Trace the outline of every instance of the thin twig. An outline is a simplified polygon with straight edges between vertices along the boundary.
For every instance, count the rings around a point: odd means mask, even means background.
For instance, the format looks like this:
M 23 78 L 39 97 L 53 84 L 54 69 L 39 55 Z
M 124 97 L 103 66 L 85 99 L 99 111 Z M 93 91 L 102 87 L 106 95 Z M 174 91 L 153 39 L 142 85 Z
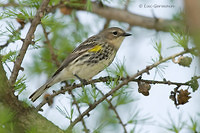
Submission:
M 128 10 L 128 5 L 129 7 L 130 0 L 126 0 L 126 2 L 124 6 L 124 10 Z
M 118 90 L 125 85 L 126 85 L 131 81 L 144 73 L 148 73 L 149 71 L 150 70 L 162 63 L 167 61 L 173 58 L 184 54 L 190 52 L 190 50 L 185 50 L 177 54 L 170 56 L 159 61 L 154 63 L 154 64 L 148 66 L 144 69 L 138 72 L 129 78 L 126 79 L 119 84 L 114 88 L 107 93 L 101 98 L 97 101 L 92 104 L 80 115 L 71 123 L 67 129 L 67 130 L 71 130 L 74 126 L 77 123 L 85 116 L 89 114 L 90 111 L 94 109 L 97 105 L 104 101 L 105 99 L 113 94 Z
M 31 41 L 35 31 L 38 24 L 40 24 L 41 19 L 45 14 L 45 10 L 47 7 L 50 0 L 43 0 L 41 4 L 41 5 L 37 11 L 37 12 L 32 22 L 27 34 L 26 35 L 25 40 L 24 38 L 23 44 L 20 50 L 19 55 L 18 55 L 14 64 L 14 65 L 9 81 L 11 86 L 12 85 L 15 83 L 15 82 L 17 78 L 21 65 L 27 50 L 29 45 L 31 44 Z
M 12 72 L 8 64 L 6 62 L 4 63 L 10 72 Z
M 54 93 L 48 97 L 50 98 L 48 99 L 51 99 L 60 94 L 63 94 L 68 91 L 69 92 L 76 88 L 84 86 L 82 85 L 84 84 L 80 83 L 78 84 L 74 84 L 70 86 L 67 86 L 66 88 L 58 90 L 59 91 L 54 91 Z M 110 77 L 100 77 L 102 78 L 92 80 L 85 83 L 84 85 L 94 84 L 94 83 L 101 82 L 105 82 L 109 81 Z M 47 102 L 44 98 L 43 100 L 36 108 L 37 111 L 39 111 L 41 107 L 45 105 Z
M 188 82 L 182 83 L 177 82 L 165 81 L 148 80 L 140 79 L 133 79 L 130 81 L 137 82 L 144 82 L 150 84 L 161 84 L 176 85 L 184 85 L 188 86 L 189 84 Z M 61 89 L 59 90 L 54 92 L 53 94 L 49 96 L 49 98 L 53 98 L 58 95 L 61 94 L 63 94 L 68 91 L 71 91 L 76 88 L 84 86 L 83 85 L 82 83 L 78 84 L 74 84 L 71 86 L 65 87 L 67 88 Z M 94 80 L 89 81 L 86 83 L 84 85 L 88 85 L 100 82 L 106 82 L 112 80 L 110 79 L 115 80 L 115 79 L 116 78 L 107 76 L 105 77 L 101 77 L 97 79 L 92 79 Z M 48 102 L 44 99 L 36 108 L 37 111 L 39 111 L 41 107 L 45 105 Z M 123 81 L 129 78 L 120 78 L 122 79 L 118 79 Z
M 167 81 L 159 81 L 151 80 L 135 79 L 135 78 L 143 74 L 144 73 L 148 73 L 149 71 L 150 70 L 155 67 L 162 63 L 174 58 L 181 55 L 188 53 L 195 49 L 187 49 L 189 50 L 185 50 L 177 54 L 170 56 L 159 61 L 154 63 L 154 64 L 148 66 L 144 69 L 138 72 L 134 75 L 131 77 L 123 78 L 119 79 L 122 80 L 123 85 L 121 86 L 126 85 L 123 83 L 132 81 L 135 82 L 145 82 L 151 84 L 160 84 L 177 85 L 184 85 L 188 86 L 189 84 L 188 82 L 182 83 Z M 67 91 L 71 91 L 76 88 L 81 87 L 84 85 L 81 83 L 79 84 L 74 84 L 71 86 L 65 87 L 67 88 L 61 89 L 59 90 L 54 92 L 53 94 L 49 96 L 49 98 L 53 98 L 58 95 L 60 94 L 64 94 Z M 93 84 L 99 82 L 106 82 L 111 80 L 112 79 L 114 80 L 116 78 L 110 78 L 112 77 L 106 76 L 108 77 L 101 77 L 98 79 L 91 80 L 86 83 L 85 85 Z M 44 99 L 36 108 L 37 111 L 39 111 L 41 107 L 45 105 L 48 102 Z
M 0 46 L 0 50 L 5 49 L 3 48 L 7 47 L 10 43 L 8 39 L 7 42 L 5 44 L 1 45 Z
M 13 7 L 19 7 L 20 5 L 14 2 L 10 2 L 5 4 L 1 3 L 0 2 L 0 7 L 4 7 L 3 8 L 12 6 Z M 30 7 L 27 5 L 23 5 L 23 7 Z
M 59 61 L 57 59 L 57 55 L 55 54 L 53 46 L 52 46 L 48 37 L 48 32 L 46 30 L 45 26 L 42 24 L 43 31 L 45 36 L 46 41 L 45 42 L 47 43 L 49 51 L 50 51 L 51 56 L 51 60 L 55 63 L 58 68 L 60 65 Z
M 125 133 L 127 133 L 126 124 L 123 123 L 122 120 L 119 115 L 117 111 L 115 106 L 112 104 L 111 99 L 110 101 L 107 97 L 106 100 L 110 107 L 110 109 L 112 109 L 116 115 L 117 119 L 118 119 L 120 124 L 122 125 L 124 132 Z M 99 89 L 95 86 L 95 89 L 99 91 L 104 98 L 104 93 Z
M 73 93 L 74 92 L 70 92 L 71 95 L 73 100 L 73 104 L 75 104 L 77 109 L 79 113 L 80 116 L 81 114 L 80 107 L 79 106 Z M 89 130 L 86 126 L 84 119 L 81 120 L 81 121 L 84 128 L 85 133 L 89 133 Z
M 109 27 L 111 21 L 108 19 L 106 19 L 106 21 L 104 25 L 103 30 Z

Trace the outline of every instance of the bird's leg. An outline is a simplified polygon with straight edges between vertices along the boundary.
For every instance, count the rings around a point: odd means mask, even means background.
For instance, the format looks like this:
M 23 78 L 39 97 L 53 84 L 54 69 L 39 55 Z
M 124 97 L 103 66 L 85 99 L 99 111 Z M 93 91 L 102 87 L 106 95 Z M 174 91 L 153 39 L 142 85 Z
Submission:
M 80 78 L 77 74 L 74 74 L 75 77 L 79 80 L 80 80 L 83 85 L 87 85 L 88 82 L 84 79 Z

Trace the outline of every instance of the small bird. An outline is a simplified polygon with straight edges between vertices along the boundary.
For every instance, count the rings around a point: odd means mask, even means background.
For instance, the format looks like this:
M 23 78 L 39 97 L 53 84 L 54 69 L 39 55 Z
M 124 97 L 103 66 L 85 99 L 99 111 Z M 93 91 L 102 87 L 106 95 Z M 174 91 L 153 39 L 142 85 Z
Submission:
M 123 30 L 117 27 L 111 27 L 100 32 L 100 33 L 89 38 L 85 41 L 81 43 L 78 47 L 74 49 L 70 55 L 64 60 L 58 69 L 53 75 L 52 77 L 47 80 L 47 82 L 38 89 L 29 97 L 33 102 L 39 98 L 48 88 L 57 83 L 66 80 L 74 79 L 78 79 L 83 82 L 89 80 L 103 70 L 112 63 L 117 52 L 122 42 L 126 36 L 130 36 L 132 34 L 128 33 L 127 33 Z

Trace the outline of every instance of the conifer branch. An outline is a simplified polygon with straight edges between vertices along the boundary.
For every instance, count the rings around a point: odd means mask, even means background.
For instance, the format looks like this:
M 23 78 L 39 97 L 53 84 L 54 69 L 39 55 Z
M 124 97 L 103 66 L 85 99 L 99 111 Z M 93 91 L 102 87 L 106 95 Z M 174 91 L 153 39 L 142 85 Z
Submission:
M 145 73 L 148 73 L 149 71 L 150 70 L 162 63 L 167 61 L 178 56 L 185 54 L 191 51 L 191 50 L 187 49 L 189 50 L 185 50 L 177 54 L 170 56 L 159 61 L 154 63 L 154 64 L 148 66 L 144 69 L 138 72 L 129 78 L 127 78 L 124 80 L 114 88 L 112 89 L 101 98 L 92 104 L 80 115 L 71 123 L 67 129 L 67 130 L 71 130 L 84 116 L 89 115 L 90 111 L 92 111 L 96 106 L 102 102 L 108 97 L 115 93 L 118 90 L 125 85 L 126 85 L 133 80 L 139 76 Z
M 41 4 L 41 5 L 37 11 L 36 15 L 33 20 L 24 40 L 22 46 L 18 55 L 14 64 L 14 65 L 9 81 L 10 85 L 14 85 L 15 82 L 17 78 L 19 71 L 21 67 L 21 65 L 27 50 L 32 41 L 33 36 L 37 26 L 39 25 L 37 24 L 40 24 L 41 19 L 45 14 L 46 9 L 50 0 L 43 0 Z
M 124 132 L 125 133 L 127 133 L 126 124 L 124 124 L 120 116 L 119 115 L 119 114 L 116 109 L 116 107 L 112 104 L 111 99 L 110 101 L 107 97 L 106 100 L 109 105 L 111 110 L 112 109 L 113 110 L 115 114 L 117 119 L 118 119 L 120 124 L 122 125 Z M 96 89 L 100 92 L 103 97 L 104 95 L 104 93 L 99 89 L 95 86 L 95 90 Z
M 48 33 L 49 34 L 46 30 L 45 26 L 42 24 L 42 26 L 46 41 L 44 42 L 47 43 L 47 48 L 48 48 L 51 55 L 51 59 L 58 68 L 60 65 L 59 61 L 57 59 L 57 55 L 55 54 L 53 46 L 52 46 L 50 41 L 48 37 Z
M 98 4 L 97 2 L 92 2 L 92 9 L 90 10 L 86 10 L 88 9 L 84 7 L 86 6 L 74 6 L 71 4 L 70 3 L 65 5 L 66 7 L 78 10 L 81 10 L 93 13 L 103 17 L 109 20 L 116 20 L 116 21 L 128 23 L 130 25 L 134 26 L 138 26 L 143 27 L 149 29 L 154 29 L 158 31 L 165 31 L 169 32 L 169 31 L 172 27 L 178 31 L 184 28 L 182 24 L 180 22 L 173 20 L 166 19 L 160 18 L 156 18 L 148 17 L 136 14 L 126 10 L 127 9 L 122 9 L 110 7 L 105 5 Z
M 81 121 L 84 116 L 89 115 L 89 112 L 92 110 L 99 104 L 103 101 L 107 99 L 107 98 L 118 90 L 125 85 L 126 85 L 130 82 L 145 82 L 151 84 L 161 84 L 176 85 L 184 85 L 189 86 L 188 82 L 183 83 L 167 81 L 158 81 L 152 80 L 136 79 L 137 77 L 143 75 L 141 74 L 147 73 L 152 69 L 165 62 L 179 56 L 190 52 L 195 49 L 187 49 L 189 50 L 185 50 L 179 53 L 168 57 L 158 61 L 153 64 L 148 66 L 144 69 L 140 71 L 133 75 L 134 76 L 118 79 L 122 81 L 118 84 L 118 85 L 103 96 L 98 100 L 93 103 L 94 104 L 89 105 L 88 109 L 87 109 L 72 122 L 68 128 L 68 130 L 72 129 L 74 125 L 80 121 Z M 70 93 L 73 89 L 84 86 L 80 83 L 81 84 L 74 84 L 63 89 L 56 91 L 51 95 L 50 94 L 49 99 L 53 99 L 56 96 L 60 94 L 64 94 L 67 90 Z M 113 79 L 114 81 L 114 78 L 106 77 L 101 78 L 88 81 L 86 85 L 93 84 L 99 82 L 106 82 L 111 80 L 109 79 Z M 36 108 L 38 110 L 40 110 L 41 107 L 47 103 L 48 102 L 44 99 Z
M 48 13 L 50 12 L 54 12 L 57 8 L 65 6 L 72 9 L 77 10 L 90 12 L 96 14 L 105 18 L 108 20 L 114 20 L 127 23 L 132 26 L 138 26 L 143 27 L 149 29 L 154 29 L 157 31 L 165 31 L 169 32 L 169 31 L 172 27 L 178 31 L 181 29 L 186 28 L 179 22 L 180 21 L 161 18 L 148 17 L 136 14 L 131 12 L 127 10 L 127 5 L 125 5 L 125 9 L 123 9 L 115 8 L 104 5 L 100 2 L 101 3 L 95 2 L 91 2 L 92 6 L 91 4 L 92 9 L 90 10 L 87 9 L 84 3 L 77 3 L 77 5 L 68 1 L 66 3 L 68 4 L 65 4 L 65 0 L 62 0 L 59 4 L 51 6 L 46 9 Z M 20 5 L 16 3 L 8 3 L 6 4 L 0 4 L 1 7 L 5 7 L 12 6 L 18 7 Z M 129 1 L 130 0 L 127 0 L 127 4 Z M 29 5 L 25 5 L 23 6 L 27 6 Z M 76 6 L 79 5 L 81 6 Z
M 70 92 L 71 95 L 73 100 L 73 104 L 75 104 L 77 109 L 79 113 L 80 116 L 81 114 L 80 108 L 76 100 L 76 98 L 74 94 L 72 93 L 74 92 Z M 81 121 L 84 128 L 84 132 L 87 133 L 89 133 L 89 130 L 86 126 L 84 119 L 81 120 Z

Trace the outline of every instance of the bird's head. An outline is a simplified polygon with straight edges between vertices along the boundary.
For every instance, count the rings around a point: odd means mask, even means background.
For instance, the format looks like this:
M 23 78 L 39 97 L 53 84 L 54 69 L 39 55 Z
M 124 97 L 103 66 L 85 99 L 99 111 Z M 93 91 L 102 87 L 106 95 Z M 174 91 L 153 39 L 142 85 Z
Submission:
M 101 39 L 105 39 L 105 41 L 112 45 L 117 49 L 119 48 L 121 44 L 125 37 L 132 35 L 129 33 L 127 33 L 123 30 L 117 27 L 111 27 L 113 28 L 109 28 L 104 30 L 99 33 L 99 35 L 103 38 Z

